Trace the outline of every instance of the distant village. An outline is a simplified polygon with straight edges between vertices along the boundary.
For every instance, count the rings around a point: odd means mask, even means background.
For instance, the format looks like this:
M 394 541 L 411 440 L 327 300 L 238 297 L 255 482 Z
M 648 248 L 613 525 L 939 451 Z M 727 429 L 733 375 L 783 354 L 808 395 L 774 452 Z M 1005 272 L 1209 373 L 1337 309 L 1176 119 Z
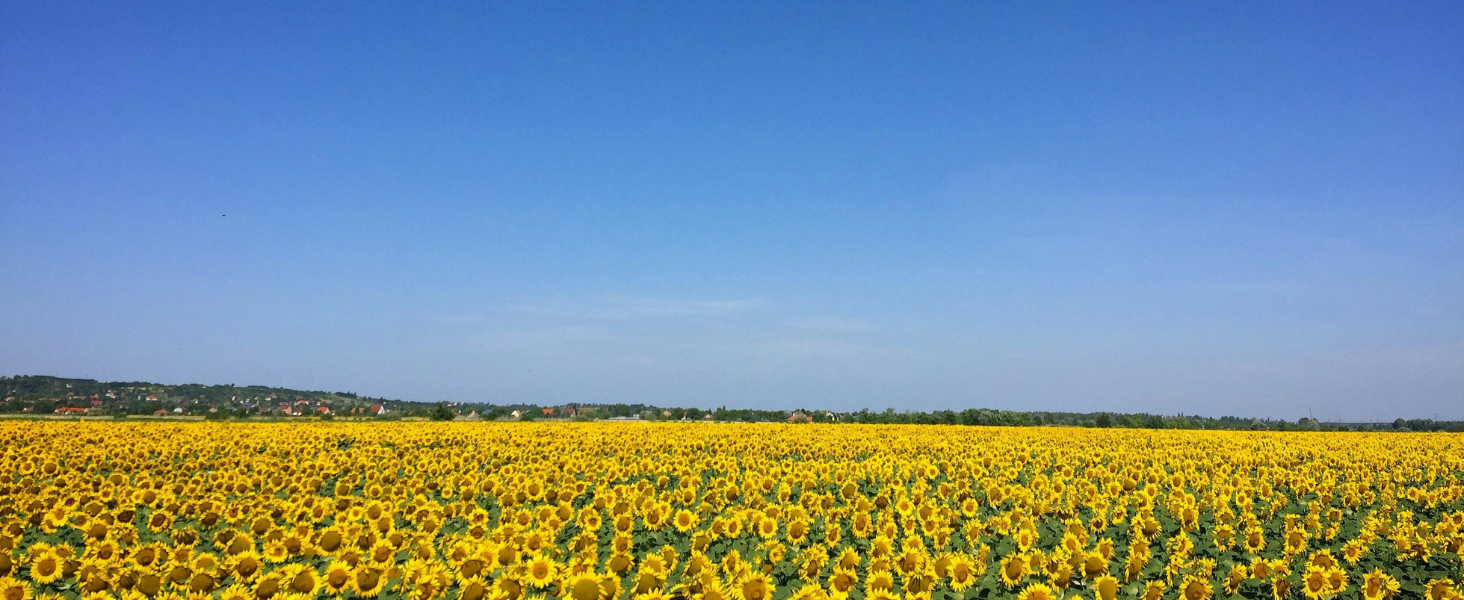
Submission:
M 0 377 L 0 414 L 28 415 L 36 417 L 229 419 L 233 418 L 402 419 L 526 421 L 540 420 L 687 421 L 738 420 L 805 422 L 838 420 L 834 413 L 806 411 L 707 411 L 695 408 L 664 408 L 640 404 L 571 404 L 547 407 L 530 404 L 507 404 L 451 402 L 419 402 L 363 397 L 350 392 L 303 391 L 261 386 L 238 386 L 170 385 L 134 382 L 104 382 L 43 376 Z
M 925 411 L 867 410 L 840 412 L 794 408 L 780 410 L 671 408 L 642 404 L 607 404 L 571 403 L 557 406 L 480 402 L 417 402 L 360 396 L 352 392 L 306 391 L 260 386 L 182 384 L 172 385 L 137 382 L 103 382 L 47 376 L 0 376 L 0 416 L 28 418 L 231 420 L 258 419 L 498 421 L 634 421 L 909 424 L 980 426 L 1033 426 L 1155 429 L 1200 429 L 1296 431 L 1464 431 L 1464 421 L 1400 418 L 1390 422 L 1368 423 L 1323 422 L 1309 416 L 1295 421 L 1228 416 L 1162 415 L 1139 413 L 1014 411 L 982 408 Z
M 1 412 L 74 416 L 121 416 L 136 415 L 159 416 L 203 416 L 220 413 L 231 416 L 320 416 L 324 415 L 385 416 L 394 411 L 380 402 L 367 403 L 358 401 L 295 397 L 282 397 L 276 394 L 251 397 L 231 396 L 224 402 L 154 393 L 139 392 L 135 389 L 123 388 L 88 394 L 69 392 L 55 396 L 36 398 L 23 401 L 11 395 L 0 401 Z
M 81 417 L 171 417 L 218 418 L 281 417 L 424 419 L 467 421 L 598 420 L 621 421 L 716 421 L 716 412 L 692 408 L 664 409 L 641 405 L 571 405 L 554 407 L 524 406 L 519 407 L 457 402 L 426 403 L 397 401 L 365 402 L 355 398 L 292 398 L 274 394 L 251 397 L 230 396 L 225 402 L 140 392 L 130 387 L 88 394 L 70 392 L 19 403 L 14 395 L 6 397 L 0 407 L 19 409 L 2 411 L 24 414 Z M 760 421 L 779 420 L 790 423 L 807 423 L 839 420 L 833 412 L 791 411 L 772 418 L 760 414 Z M 778 413 L 782 411 L 756 411 Z

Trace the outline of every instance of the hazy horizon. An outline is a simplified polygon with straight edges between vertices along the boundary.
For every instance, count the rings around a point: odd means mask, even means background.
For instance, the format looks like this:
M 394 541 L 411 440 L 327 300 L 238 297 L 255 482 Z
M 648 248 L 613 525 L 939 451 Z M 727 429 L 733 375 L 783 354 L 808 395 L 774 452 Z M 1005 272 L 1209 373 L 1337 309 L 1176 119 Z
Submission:
M 1351 421 L 1464 417 L 1464 9 L 1463 3 L 1253 3 L 1219 5 L 958 3 L 438 4 L 0 4 L 0 374 L 338 390 L 405 400 L 513 403 L 638 403 L 696 407 L 1135 412 Z

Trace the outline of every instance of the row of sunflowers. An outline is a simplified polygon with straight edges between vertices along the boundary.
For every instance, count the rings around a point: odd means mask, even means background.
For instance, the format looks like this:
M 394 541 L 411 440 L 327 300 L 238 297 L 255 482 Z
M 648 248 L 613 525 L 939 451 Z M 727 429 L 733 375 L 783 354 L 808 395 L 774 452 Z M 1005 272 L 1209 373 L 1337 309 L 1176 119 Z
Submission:
M 319 598 L 446 600 L 976 600 L 1288 598 L 1459 598 L 1464 572 L 1464 436 L 1445 434 L 1290 433 L 835 425 L 587 423 L 161 423 L 4 422 L 0 432 L 0 600 L 303 600 Z

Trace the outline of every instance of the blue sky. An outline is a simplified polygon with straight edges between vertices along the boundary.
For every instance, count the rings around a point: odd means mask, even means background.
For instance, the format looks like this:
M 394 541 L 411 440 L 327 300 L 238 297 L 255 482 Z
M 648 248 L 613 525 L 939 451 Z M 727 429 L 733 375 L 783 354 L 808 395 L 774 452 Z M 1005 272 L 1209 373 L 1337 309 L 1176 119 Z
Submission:
M 113 379 L 278 385 L 413 399 L 512 402 L 638 402 L 694 406 L 1121 411 L 1364 420 L 1416 417 L 1464 418 L 1464 4 L 1454 3 L 675 3 L 146 3 L 0 3 L 0 373 Z

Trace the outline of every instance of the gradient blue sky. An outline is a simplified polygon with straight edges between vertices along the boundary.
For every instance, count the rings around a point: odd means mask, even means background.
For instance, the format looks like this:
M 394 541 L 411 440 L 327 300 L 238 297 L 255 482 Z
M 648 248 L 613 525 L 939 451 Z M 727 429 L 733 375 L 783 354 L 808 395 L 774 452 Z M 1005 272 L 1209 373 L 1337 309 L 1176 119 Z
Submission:
M 1464 2 L 659 3 L 93 3 L 0 1 L 0 13 L 0 372 L 170 382 L 265 384 L 425 400 L 649 403 L 692 406 L 1125 411 L 1355 420 L 1464 415 Z

